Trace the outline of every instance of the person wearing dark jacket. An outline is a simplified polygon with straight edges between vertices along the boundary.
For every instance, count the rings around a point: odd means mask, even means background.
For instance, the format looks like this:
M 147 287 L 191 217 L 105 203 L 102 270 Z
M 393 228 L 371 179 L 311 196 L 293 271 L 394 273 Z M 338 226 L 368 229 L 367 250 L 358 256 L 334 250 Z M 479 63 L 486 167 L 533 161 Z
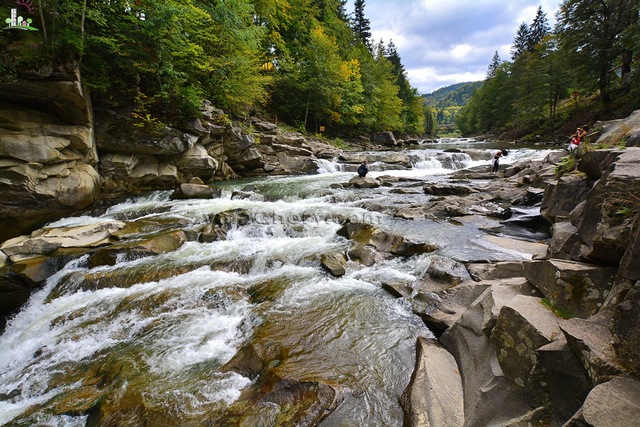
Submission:
M 357 171 L 358 175 L 361 177 L 365 177 L 369 171 L 367 166 L 368 162 L 366 160 L 362 162 Z

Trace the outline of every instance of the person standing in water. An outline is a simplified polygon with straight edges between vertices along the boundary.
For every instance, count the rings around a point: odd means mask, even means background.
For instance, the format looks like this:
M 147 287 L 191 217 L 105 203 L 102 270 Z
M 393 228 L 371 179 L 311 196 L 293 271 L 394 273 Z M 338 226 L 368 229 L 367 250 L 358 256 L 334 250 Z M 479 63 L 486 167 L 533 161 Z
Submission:
M 498 150 L 495 154 L 493 160 L 493 164 L 492 173 L 496 173 L 498 171 L 499 167 L 499 160 L 502 156 L 503 155 L 502 150 Z

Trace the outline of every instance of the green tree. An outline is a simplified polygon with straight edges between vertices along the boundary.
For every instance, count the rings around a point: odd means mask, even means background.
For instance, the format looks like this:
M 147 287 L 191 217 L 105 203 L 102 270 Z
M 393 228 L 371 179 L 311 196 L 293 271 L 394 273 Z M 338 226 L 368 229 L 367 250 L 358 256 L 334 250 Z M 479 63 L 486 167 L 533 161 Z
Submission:
M 528 45 L 530 38 L 530 33 L 528 25 L 524 22 L 520 24 L 520 25 L 513 43 L 511 50 L 512 60 L 516 60 L 521 55 L 528 50 Z
M 487 70 L 486 79 L 491 79 L 495 77 L 501 64 L 502 64 L 502 61 L 497 51 L 495 51 L 494 55 L 492 58 Z
M 543 40 L 546 35 L 548 35 L 551 29 L 549 25 L 548 20 L 546 17 L 546 13 L 543 11 L 541 6 L 539 6 L 535 17 L 532 23 L 529 28 L 527 43 L 527 49 L 529 52 L 533 52 L 538 44 Z
M 580 0 L 565 0 L 560 6 L 556 31 L 560 39 L 561 47 L 569 51 L 576 56 L 577 60 L 574 67 L 590 77 L 591 81 L 596 81 L 600 94 L 601 101 L 605 104 L 611 101 L 610 92 L 611 76 L 609 71 L 616 62 L 621 60 L 626 51 L 623 35 L 631 28 L 638 25 L 638 11 L 639 5 L 637 0 L 604 0 L 600 1 Z
M 353 32 L 354 32 L 357 39 L 361 42 L 369 49 L 371 49 L 371 35 L 370 22 L 365 16 L 364 8 L 365 8 L 365 0 L 355 0 L 354 5 L 354 15 L 352 23 Z

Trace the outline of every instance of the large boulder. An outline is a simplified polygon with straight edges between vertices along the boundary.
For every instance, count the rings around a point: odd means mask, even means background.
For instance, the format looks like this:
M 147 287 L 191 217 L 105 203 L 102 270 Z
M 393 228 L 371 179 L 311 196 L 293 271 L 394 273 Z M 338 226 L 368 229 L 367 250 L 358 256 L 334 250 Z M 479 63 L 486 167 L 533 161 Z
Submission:
M 569 345 L 573 351 L 580 359 L 581 363 L 589 377 L 590 381 L 594 384 L 605 382 L 620 374 L 624 371 L 619 359 L 616 355 L 613 346 L 613 337 L 607 324 L 601 319 L 594 318 L 590 319 L 582 319 L 574 318 L 562 322 L 561 328 Z
M 349 180 L 349 181 L 345 186 L 349 187 L 360 188 L 376 188 L 380 187 L 380 183 L 374 178 L 368 177 L 355 176 Z
M 556 316 L 549 310 L 542 305 L 539 298 L 521 295 L 514 298 L 502 307 L 491 335 L 491 339 L 496 348 L 498 359 L 506 377 L 519 386 L 525 389 L 530 402 L 536 407 L 546 403 L 545 396 L 547 392 L 545 374 L 539 361 L 538 349 L 550 343 L 561 333 Z
M 177 169 L 182 175 L 184 180 L 187 181 L 195 177 L 201 178 L 202 180 L 207 181 L 215 174 L 218 167 L 217 161 L 209 155 L 206 149 L 203 145 L 196 143 L 196 144 L 180 156 L 176 162 Z
M 580 411 L 565 424 L 566 427 L 581 427 L 586 425 L 593 427 L 623 427 L 640 426 L 640 380 L 624 377 L 618 377 L 595 387 L 588 395 Z
M 593 127 L 602 130 L 601 134 L 595 144 L 600 144 L 608 146 L 618 145 L 621 141 L 628 147 L 636 147 L 640 145 L 640 140 L 637 133 L 640 131 L 640 110 L 636 110 L 631 115 L 626 118 L 604 122 L 599 122 Z
M 371 140 L 374 144 L 378 144 L 391 147 L 398 145 L 398 143 L 395 138 L 392 132 L 388 131 L 386 132 L 382 132 L 371 135 Z
M 265 163 L 260 153 L 257 148 L 254 138 L 250 135 L 243 133 L 241 129 L 236 127 L 228 126 L 224 138 L 224 152 L 228 159 L 227 162 L 234 170 L 239 171 L 250 170 L 263 167 Z
M 551 259 L 552 260 L 535 261 L 525 266 L 525 275 L 530 282 L 539 289 L 554 307 L 562 311 L 565 315 L 586 318 L 596 314 L 600 309 L 613 286 L 616 273 L 614 268 L 576 262 Z
M 553 223 L 561 218 L 568 217 L 575 207 L 584 200 L 587 193 L 591 188 L 591 183 L 580 176 L 571 174 L 562 176 L 557 182 L 550 182 L 545 190 L 543 200 L 540 209 L 540 213 L 544 218 Z
M 392 254 L 398 256 L 410 256 L 418 254 L 433 252 L 439 248 L 430 242 L 419 242 L 399 235 L 393 234 L 367 224 L 353 223 L 346 223 L 337 233 L 338 235 L 364 245 L 368 245 L 374 247 L 377 251 Z
M 477 284 L 484 291 L 468 304 L 469 298 L 476 295 L 476 285 L 464 292 L 457 292 L 459 287 L 468 288 L 462 284 L 450 291 L 455 297 L 443 296 L 443 303 L 438 311 L 442 314 L 432 313 L 441 318 L 448 324 L 454 323 L 440 336 L 440 341 L 455 358 L 459 367 L 464 386 L 465 426 L 507 425 L 509 421 L 527 414 L 531 409 L 523 388 L 507 378 L 498 359 L 498 354 L 490 336 L 502 307 L 518 295 L 530 294 L 532 290 L 524 278 L 481 282 Z M 516 336 L 517 342 L 512 342 L 514 346 L 520 344 L 520 337 Z M 500 340 L 496 335 L 493 340 Z M 506 344 L 499 344 L 500 349 Z

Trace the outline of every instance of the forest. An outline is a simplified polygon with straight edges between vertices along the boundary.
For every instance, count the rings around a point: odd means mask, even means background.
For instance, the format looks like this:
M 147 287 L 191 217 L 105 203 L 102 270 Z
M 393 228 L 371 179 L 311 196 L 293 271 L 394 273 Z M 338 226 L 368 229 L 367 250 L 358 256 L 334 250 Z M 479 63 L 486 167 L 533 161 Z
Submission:
M 531 24 L 522 22 L 514 38 L 510 61 L 503 61 L 496 52 L 489 66 L 484 84 L 476 90 L 466 106 L 456 117 L 456 125 L 466 135 L 490 134 L 525 138 L 537 135 L 551 135 L 572 125 L 583 125 L 593 121 L 623 117 L 640 107 L 640 32 L 639 13 L 640 3 L 636 0 L 565 0 L 557 11 L 555 28 L 551 28 L 546 14 L 540 6 Z
M 55 68 L 71 63 L 79 63 L 83 81 L 90 91 L 94 105 L 131 106 L 134 125 L 152 130 L 168 124 L 174 126 L 198 116 L 203 100 L 208 100 L 231 117 L 261 114 L 299 129 L 314 132 L 324 129 L 329 133 L 340 134 L 387 131 L 403 134 L 422 135 L 433 130 L 432 114 L 408 80 L 399 55 L 391 40 L 387 45 L 371 40 L 370 24 L 365 15 L 365 0 L 356 0 L 353 15 L 346 14 L 346 0 L 33 0 L 32 24 L 38 31 L 3 31 L 2 62 L 0 72 L 5 75 L 18 75 L 53 63 Z M 7 6 L 16 4 L 7 0 Z

